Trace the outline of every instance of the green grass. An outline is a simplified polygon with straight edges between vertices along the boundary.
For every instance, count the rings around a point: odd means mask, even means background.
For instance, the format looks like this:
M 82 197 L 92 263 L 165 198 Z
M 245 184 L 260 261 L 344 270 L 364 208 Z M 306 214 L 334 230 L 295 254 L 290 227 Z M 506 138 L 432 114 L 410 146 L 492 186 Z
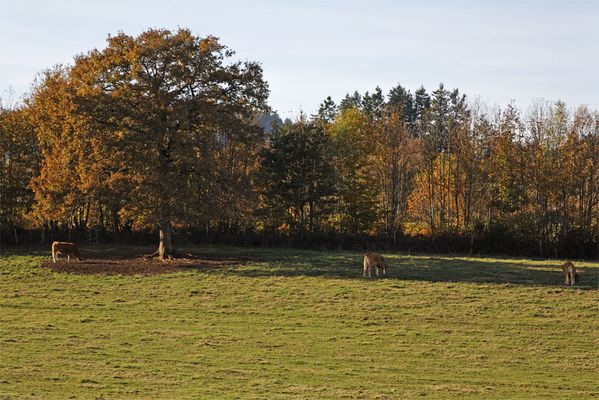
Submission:
M 391 268 L 386 279 L 362 279 L 360 253 L 248 249 L 216 247 L 188 250 L 233 258 L 250 255 L 253 261 L 220 268 L 151 276 L 85 276 L 54 273 L 39 266 L 49 253 L 4 253 L 0 258 L 0 399 L 265 399 L 347 398 L 370 399 L 511 399 L 599 399 L 598 381 L 599 363 L 599 263 L 576 262 L 584 277 L 583 286 L 564 289 L 558 261 L 427 256 L 386 255 Z

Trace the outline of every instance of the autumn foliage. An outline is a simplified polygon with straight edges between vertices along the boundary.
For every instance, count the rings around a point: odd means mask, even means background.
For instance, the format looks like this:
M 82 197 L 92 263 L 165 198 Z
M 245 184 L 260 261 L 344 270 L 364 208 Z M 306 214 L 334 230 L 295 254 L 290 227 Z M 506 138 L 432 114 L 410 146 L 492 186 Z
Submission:
M 182 240 L 241 241 L 245 243 L 364 247 L 394 246 L 398 248 L 588 257 L 599 256 L 599 113 L 582 106 L 572 110 L 561 102 L 537 102 L 524 113 L 511 104 L 503 108 L 490 108 L 442 85 L 430 93 L 421 87 L 413 93 L 398 84 L 385 96 L 379 88 L 364 94 L 354 92 L 336 104 L 329 96 L 316 114 L 282 122 L 267 106 L 268 90 L 259 63 L 234 61 L 234 53 L 213 36 L 198 38 L 185 28 L 173 31 L 150 29 L 135 37 L 122 33 L 108 38 L 106 47 L 77 56 L 72 66 L 57 66 L 39 75 L 30 93 L 19 106 L 0 109 L 0 218 L 3 242 L 20 242 L 31 231 L 43 240 L 73 236 L 85 240 L 141 240 L 147 232 L 160 239 L 157 254 L 161 259 L 173 255 L 173 236 Z

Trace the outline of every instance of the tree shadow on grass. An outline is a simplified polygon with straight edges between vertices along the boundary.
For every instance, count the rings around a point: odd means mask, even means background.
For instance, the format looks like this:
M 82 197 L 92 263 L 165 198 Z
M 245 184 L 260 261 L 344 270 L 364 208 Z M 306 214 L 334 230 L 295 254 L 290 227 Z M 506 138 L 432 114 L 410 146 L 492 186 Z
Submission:
M 482 259 L 478 260 L 442 257 L 428 257 L 421 259 L 406 259 L 396 260 L 397 270 L 394 274 L 401 279 L 437 282 L 458 282 L 496 284 L 506 284 L 536 286 L 563 286 L 564 279 L 559 261 L 552 265 L 537 265 L 511 260 L 490 260 Z M 576 287 L 583 289 L 595 289 L 599 278 L 599 268 L 585 268 L 579 267 L 580 281 Z
M 115 245 L 115 248 L 107 247 L 83 249 L 83 256 L 88 258 L 78 266 L 86 271 L 70 271 L 77 273 L 108 273 L 97 269 L 108 268 L 109 273 L 129 274 L 144 273 L 150 274 L 192 270 L 207 273 L 220 273 L 251 277 L 299 277 L 304 276 L 343 279 L 362 279 L 362 254 L 355 252 L 330 252 L 288 249 L 243 248 L 221 248 L 217 247 L 208 249 L 189 248 L 182 251 L 187 255 L 168 264 L 157 264 L 160 268 L 138 257 L 152 248 L 144 246 L 130 246 L 123 248 Z M 385 277 L 374 277 L 370 279 L 392 279 L 433 282 L 455 282 L 559 287 L 563 286 L 563 277 L 559 261 L 543 264 L 526 260 L 454 257 L 450 256 L 406 256 L 389 254 L 385 255 L 389 268 Z M 599 268 L 586 266 L 575 263 L 579 271 L 581 280 L 577 288 L 589 290 L 599 288 Z M 47 255 L 45 250 L 38 255 Z M 96 266 L 92 264 L 104 264 L 104 266 Z
M 563 285 L 563 275 L 558 261 L 553 265 L 536 265 L 515 260 L 487 259 L 473 259 L 469 258 L 424 256 L 404 257 L 390 256 L 386 258 L 388 266 L 387 275 L 378 277 L 374 275 L 371 279 L 393 279 L 434 282 L 455 282 L 559 287 Z M 244 262 L 238 265 L 228 265 L 223 272 L 250 277 L 268 277 L 279 276 L 294 277 L 305 276 L 344 279 L 362 279 L 362 254 L 328 254 L 321 252 L 308 252 L 279 254 L 272 252 L 259 255 L 255 252 L 251 257 L 241 258 Z M 599 282 L 599 268 L 585 267 L 578 266 L 581 282 L 576 287 L 582 289 L 596 289 Z M 219 259 L 219 254 L 211 254 L 209 258 Z M 205 254 L 199 258 L 208 258 Z M 236 257 L 224 257 L 230 260 Z

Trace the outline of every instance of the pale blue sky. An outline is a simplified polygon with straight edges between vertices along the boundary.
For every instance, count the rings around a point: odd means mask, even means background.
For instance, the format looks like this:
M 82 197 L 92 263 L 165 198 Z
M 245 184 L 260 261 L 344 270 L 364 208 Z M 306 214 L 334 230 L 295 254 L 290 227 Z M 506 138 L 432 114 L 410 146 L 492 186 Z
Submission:
M 7 88 L 12 87 L 17 97 L 27 91 L 36 73 L 57 63 L 70 63 L 74 55 L 104 45 L 107 35 L 121 30 L 134 35 L 149 27 L 188 27 L 197 35 L 213 34 L 238 53 L 237 57 L 261 62 L 271 89 L 270 104 L 283 116 L 294 115 L 301 109 L 311 113 L 328 94 L 338 101 L 346 92 L 371 90 L 379 85 L 385 92 L 399 82 L 413 91 L 422 84 L 430 91 L 442 82 L 449 88 L 457 87 L 471 97 L 478 96 L 491 105 L 504 105 L 513 99 L 519 107 L 526 108 L 536 99 L 563 100 L 571 107 L 584 104 L 599 110 L 599 0 L 579 1 L 371 1 L 262 1 L 104 0 L 100 1 L 68 0 L 0 0 L 0 96 L 6 97 Z

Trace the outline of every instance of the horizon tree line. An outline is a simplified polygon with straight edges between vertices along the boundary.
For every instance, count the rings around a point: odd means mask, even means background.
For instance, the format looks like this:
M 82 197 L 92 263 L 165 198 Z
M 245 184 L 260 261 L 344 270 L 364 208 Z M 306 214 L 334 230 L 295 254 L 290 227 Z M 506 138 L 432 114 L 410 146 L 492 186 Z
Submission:
M 135 38 L 122 33 L 108 38 L 106 48 L 79 55 L 72 66 L 58 65 L 40 74 L 22 104 L 0 109 L 0 229 L 4 243 L 22 243 L 25 231 L 38 232 L 41 242 L 59 236 L 113 239 L 143 232 L 155 232 L 159 238 L 156 255 L 162 259 L 175 253 L 172 236 L 219 240 L 234 238 L 254 243 L 320 246 L 420 248 L 453 251 L 510 252 L 544 256 L 599 257 L 599 111 L 580 106 L 572 111 L 562 102 L 536 102 L 525 114 L 513 104 L 492 108 L 442 84 L 430 93 L 422 86 L 413 92 L 398 84 L 386 94 L 379 88 L 366 93 L 353 92 L 337 102 L 327 96 L 316 114 L 283 121 L 267 106 L 268 85 L 257 62 L 232 62 L 233 52 L 213 37 L 198 38 L 188 30 L 149 29 Z

